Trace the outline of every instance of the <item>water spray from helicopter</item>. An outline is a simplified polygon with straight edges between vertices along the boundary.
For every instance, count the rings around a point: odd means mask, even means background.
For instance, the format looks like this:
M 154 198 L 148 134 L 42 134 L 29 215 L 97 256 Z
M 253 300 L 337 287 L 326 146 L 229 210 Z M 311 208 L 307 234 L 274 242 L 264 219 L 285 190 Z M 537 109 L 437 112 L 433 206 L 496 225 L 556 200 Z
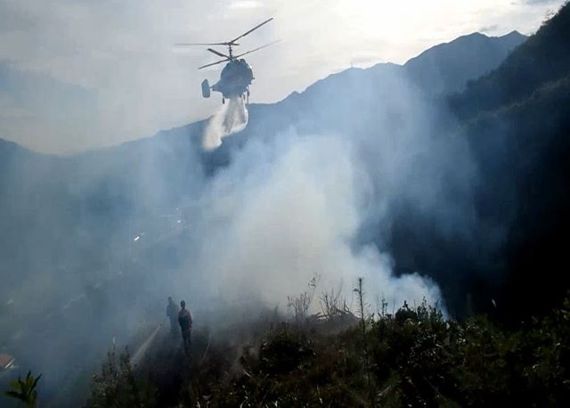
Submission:
M 244 98 L 234 98 L 229 99 L 227 103 L 223 104 L 220 108 L 209 120 L 203 134 L 202 145 L 205 150 L 213 150 L 220 146 L 223 138 L 229 136 L 242 130 L 247 126 L 248 120 L 248 112 Z
M 224 59 L 203 65 L 197 69 L 201 69 L 227 62 L 220 75 L 220 80 L 211 86 L 206 78 L 201 84 L 203 98 L 209 98 L 212 91 L 221 93 L 223 106 L 210 118 L 203 135 L 203 147 L 208 150 L 216 148 L 221 145 L 223 138 L 242 130 L 247 126 L 248 116 L 247 105 L 249 101 L 250 92 L 249 87 L 254 79 L 252 67 L 241 57 L 272 45 L 279 41 L 275 41 L 234 56 L 234 47 L 239 46 L 239 40 L 273 20 L 273 18 L 269 18 L 261 23 L 235 38 L 229 41 L 214 43 L 179 43 L 178 46 L 224 46 L 228 49 L 226 53 L 210 48 L 206 50 Z

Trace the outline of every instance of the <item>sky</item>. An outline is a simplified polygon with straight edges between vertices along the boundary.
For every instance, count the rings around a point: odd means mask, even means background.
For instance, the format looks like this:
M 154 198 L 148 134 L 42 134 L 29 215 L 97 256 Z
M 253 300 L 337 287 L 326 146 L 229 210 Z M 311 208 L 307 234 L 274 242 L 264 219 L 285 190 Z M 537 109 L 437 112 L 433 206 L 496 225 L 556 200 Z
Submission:
M 244 51 L 275 40 L 282 40 L 278 44 L 248 56 L 256 78 L 251 88 L 251 102 L 269 103 L 281 100 L 293 91 L 301 91 L 315 81 L 351 66 L 367 67 L 380 62 L 404 63 L 429 47 L 477 31 L 496 37 L 515 30 L 532 35 L 546 18 L 559 8 L 564 0 L 270 0 L 161 0 L 0 0 L 0 138 L 12 141 L 39 152 L 66 154 L 113 145 L 206 118 L 214 113 L 221 101 L 218 93 L 208 100 L 201 98 L 200 83 L 206 77 L 212 84 L 219 76 L 220 65 L 198 72 L 197 67 L 217 59 L 202 48 L 183 48 L 173 45 L 180 42 L 217 42 L 231 39 L 269 17 L 276 19 L 244 39 L 239 47 Z

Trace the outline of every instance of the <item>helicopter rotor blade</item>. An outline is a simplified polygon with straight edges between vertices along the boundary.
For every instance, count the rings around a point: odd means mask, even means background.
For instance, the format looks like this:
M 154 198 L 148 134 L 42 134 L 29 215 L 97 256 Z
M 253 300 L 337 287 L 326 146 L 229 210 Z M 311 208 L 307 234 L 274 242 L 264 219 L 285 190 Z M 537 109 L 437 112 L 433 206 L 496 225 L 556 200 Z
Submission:
M 261 27 L 262 26 L 273 20 L 274 19 L 273 17 L 266 20 L 248 31 L 241 35 L 237 37 L 230 41 L 228 42 L 233 45 L 238 45 L 234 42 L 242 38 Z
M 249 54 L 276 44 L 280 42 L 281 42 L 281 40 L 277 40 L 261 46 L 254 49 L 248 51 L 244 53 L 234 56 L 234 58 L 238 58 L 243 56 Z
M 218 43 L 177 43 L 173 45 L 178 46 L 205 46 L 224 45 L 226 46 L 230 44 L 226 42 L 222 42 Z
M 211 48 L 207 48 L 208 51 L 214 54 L 224 58 L 230 59 L 230 57 L 229 56 Z
M 222 60 L 221 60 L 211 63 L 201 66 L 198 68 L 199 70 L 204 68 L 208 67 L 229 61 L 229 59 L 227 58 Z

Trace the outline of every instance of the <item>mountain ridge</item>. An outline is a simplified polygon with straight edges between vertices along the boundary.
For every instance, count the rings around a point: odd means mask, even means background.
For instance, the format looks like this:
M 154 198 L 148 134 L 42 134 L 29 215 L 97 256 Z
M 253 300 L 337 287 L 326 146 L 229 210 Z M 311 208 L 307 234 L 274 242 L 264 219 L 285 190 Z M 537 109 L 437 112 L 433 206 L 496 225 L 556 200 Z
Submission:
M 468 84 L 465 92 L 451 96 L 450 101 L 456 114 L 463 118 L 472 117 L 474 113 L 484 111 L 491 111 L 501 106 L 528 96 L 542 84 L 561 79 L 570 72 L 570 55 L 566 41 L 570 34 L 570 28 L 567 24 L 570 20 L 570 8 L 567 4 L 561 8 L 557 14 L 540 28 L 537 33 L 511 54 L 505 60 L 496 70 Z M 497 87 L 500 82 L 501 86 Z
M 279 101 L 271 103 L 256 104 L 252 104 L 253 109 L 259 106 L 268 106 L 277 105 L 286 101 L 290 98 L 296 99 L 298 95 L 303 95 L 319 87 L 324 83 L 330 86 L 330 81 L 342 80 L 346 75 L 359 74 L 363 74 L 366 76 L 374 76 L 375 71 L 392 70 L 424 63 L 426 58 L 431 59 L 437 59 L 437 57 L 432 57 L 432 53 L 444 51 L 448 53 L 452 51 L 448 47 L 462 47 L 466 45 L 464 41 L 471 41 L 474 37 L 479 41 L 483 41 L 488 49 L 495 48 L 500 49 L 502 53 L 507 53 L 529 38 L 515 31 L 512 32 L 502 36 L 493 37 L 477 32 L 461 36 L 451 41 L 433 46 L 422 52 L 416 56 L 411 58 L 405 63 L 401 65 L 389 62 L 385 63 L 379 63 L 367 68 L 350 68 L 329 75 L 316 81 L 300 92 L 295 91 Z M 92 152 L 105 151 L 124 145 L 132 145 L 137 142 L 156 137 L 160 137 L 165 134 L 183 128 L 201 127 L 207 122 L 208 118 L 168 129 L 161 130 L 152 135 L 114 145 L 106 146 L 72 154 L 58 155 L 60 154 L 49 154 L 53 156 L 68 157 Z M 43 154 L 44 153 L 29 149 L 14 142 L 24 149 L 32 153 Z M 492 61 L 488 64 L 498 66 L 499 62 L 494 55 Z M 4 138 L 0 138 L 0 141 L 10 141 Z M 467 79 L 473 79 L 470 75 Z

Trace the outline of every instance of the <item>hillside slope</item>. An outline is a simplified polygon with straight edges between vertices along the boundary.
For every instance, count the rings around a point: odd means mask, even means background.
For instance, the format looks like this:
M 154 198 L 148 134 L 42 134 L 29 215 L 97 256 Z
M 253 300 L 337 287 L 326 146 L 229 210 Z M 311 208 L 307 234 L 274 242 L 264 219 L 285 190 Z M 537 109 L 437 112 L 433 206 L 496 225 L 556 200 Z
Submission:
M 496 71 L 470 84 L 464 93 L 450 98 L 450 106 L 467 123 L 465 128 L 472 149 L 476 155 L 481 176 L 478 197 L 478 211 L 489 225 L 501 222 L 510 226 L 505 232 L 505 244 L 501 251 L 505 260 L 503 267 L 507 272 L 501 284 L 501 299 L 504 303 L 502 313 L 508 316 L 523 316 L 533 311 L 545 310 L 562 297 L 570 285 L 570 276 L 560 268 L 566 263 L 567 232 L 570 227 L 570 190 L 567 179 L 570 169 L 570 53 L 568 47 L 570 40 L 570 5 L 567 4 L 527 42 L 516 50 Z

